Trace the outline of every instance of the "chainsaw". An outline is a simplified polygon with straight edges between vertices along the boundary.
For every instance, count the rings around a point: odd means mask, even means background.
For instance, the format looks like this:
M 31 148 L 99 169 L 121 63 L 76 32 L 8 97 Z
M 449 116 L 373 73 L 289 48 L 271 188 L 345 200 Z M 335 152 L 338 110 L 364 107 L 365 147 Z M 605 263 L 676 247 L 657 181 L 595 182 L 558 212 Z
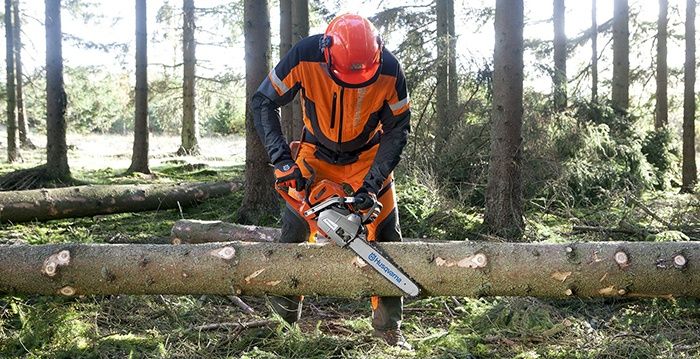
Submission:
M 328 180 L 321 180 L 312 186 L 313 178 L 307 184 L 307 188 L 296 193 L 303 199 L 299 199 L 289 194 L 288 188 L 282 187 L 276 188 L 285 201 L 308 223 L 312 234 L 316 233 L 318 243 L 325 240 L 333 242 L 342 247 L 350 249 L 391 283 L 409 296 L 414 297 L 420 293 L 419 287 L 386 256 L 366 239 L 367 230 L 365 225 L 372 222 L 378 215 L 382 208 L 380 201 L 375 201 L 371 208 L 364 213 L 358 209 L 358 198 L 347 196 L 343 186 Z

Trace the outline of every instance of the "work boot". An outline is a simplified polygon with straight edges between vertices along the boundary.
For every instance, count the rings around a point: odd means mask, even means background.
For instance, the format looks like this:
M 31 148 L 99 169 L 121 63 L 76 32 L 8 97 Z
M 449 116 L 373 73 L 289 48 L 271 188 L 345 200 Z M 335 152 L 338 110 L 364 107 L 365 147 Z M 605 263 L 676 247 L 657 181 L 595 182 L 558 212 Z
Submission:
M 382 331 L 378 330 L 374 330 L 373 335 L 384 340 L 388 345 L 398 347 L 405 350 L 412 350 L 412 346 L 408 343 L 406 339 L 403 335 L 400 329 L 391 329 Z

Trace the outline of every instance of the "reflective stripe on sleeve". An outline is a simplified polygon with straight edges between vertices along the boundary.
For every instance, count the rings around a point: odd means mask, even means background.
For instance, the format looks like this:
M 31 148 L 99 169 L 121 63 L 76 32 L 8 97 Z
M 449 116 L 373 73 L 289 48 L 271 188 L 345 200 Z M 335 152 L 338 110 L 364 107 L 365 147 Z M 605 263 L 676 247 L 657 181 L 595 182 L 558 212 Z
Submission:
M 407 105 L 409 101 L 409 96 L 405 96 L 407 97 L 402 100 L 393 104 L 390 104 L 389 106 L 392 111 L 396 111 Z
M 285 85 L 283 81 L 279 79 L 274 69 L 272 69 L 269 75 L 269 77 L 273 84 L 282 92 L 281 95 L 286 94 L 289 90 L 289 88 Z

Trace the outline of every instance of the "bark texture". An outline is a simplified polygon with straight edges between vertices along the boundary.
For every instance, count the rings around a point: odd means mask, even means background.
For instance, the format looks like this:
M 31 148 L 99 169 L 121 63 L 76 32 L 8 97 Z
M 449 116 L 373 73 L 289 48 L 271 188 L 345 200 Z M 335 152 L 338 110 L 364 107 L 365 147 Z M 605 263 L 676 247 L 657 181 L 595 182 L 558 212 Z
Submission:
M 553 5 L 553 14 L 554 34 L 553 47 L 554 67 L 553 82 L 554 104 L 556 109 L 560 111 L 566 108 L 567 104 L 567 72 L 566 68 L 567 56 L 567 52 L 566 45 L 567 39 L 565 31 L 565 5 L 564 0 L 554 0 Z
M 280 0 L 280 43 L 279 47 L 280 51 L 280 61 L 284 58 L 291 49 L 292 45 L 292 31 L 292 0 Z M 281 124 L 284 135 L 288 142 L 292 141 L 294 137 L 293 112 L 293 104 L 289 103 L 281 107 Z
M 597 102 L 598 90 L 598 59 L 597 40 L 598 36 L 597 13 L 597 8 L 596 4 L 597 0 L 591 0 L 591 51 L 592 49 L 591 58 L 591 102 L 593 103 Z
M 308 0 L 291 0 L 292 6 L 292 46 L 294 45 L 302 39 L 309 36 L 309 5 Z M 303 126 L 303 112 L 299 93 L 292 102 L 293 117 L 290 128 L 291 134 L 290 140 L 298 140 L 300 139 Z
M 217 242 L 242 241 L 265 242 L 271 242 L 278 241 L 281 235 L 281 230 L 278 228 L 262 227 L 249 225 L 242 225 L 217 221 L 183 220 L 178 220 L 174 225 L 171 231 L 172 244 L 193 244 Z
M 201 202 L 209 198 L 226 195 L 239 188 L 240 184 L 232 182 L 219 182 L 215 183 L 204 183 L 165 185 L 123 185 L 101 186 L 85 186 L 10 192 L 0 192 L 0 222 L 10 222 L 14 223 L 38 220 L 40 221 L 53 219 L 81 217 L 112 213 L 133 212 L 173 208 L 180 206 L 186 206 Z
M 369 295 L 400 295 L 399 291 L 383 277 L 348 250 L 335 245 L 231 242 L 189 245 L 58 244 L 35 246 L 20 245 L 0 246 L 0 258 L 4 259 L 0 271 L 0 293 L 63 295 L 155 294 L 278 295 L 318 295 L 354 298 Z M 700 269 L 700 243 L 692 242 L 596 242 L 569 244 L 539 244 L 464 242 L 419 243 L 382 243 L 380 248 L 423 288 L 422 296 L 527 296 L 561 298 L 568 297 L 700 297 L 700 286 L 696 286 Z
M 181 145 L 178 154 L 185 155 L 195 154 L 199 153 L 199 147 L 198 143 L 199 131 L 196 115 L 195 100 L 195 79 L 196 55 L 195 50 L 196 46 L 195 35 L 195 11 L 194 0 L 183 0 L 183 114 L 181 136 Z
M 450 104 L 449 93 L 449 32 L 448 7 L 447 0 L 436 0 L 435 4 L 437 41 L 436 52 L 437 57 L 435 69 L 436 83 L 436 87 L 435 94 L 436 98 L 435 111 L 437 119 L 435 131 L 436 137 L 435 148 L 438 155 L 449 139 L 451 132 L 451 122 L 449 116 L 449 108 Z
M 668 98 L 667 94 L 668 80 L 667 53 L 667 48 L 668 4 L 668 0 L 659 0 L 659 11 L 657 23 L 658 30 L 657 37 L 656 72 L 656 98 L 655 121 L 655 129 L 659 130 L 666 127 L 668 120 Z
M 23 148 L 34 149 L 35 146 L 27 135 L 29 135 L 28 124 L 25 117 L 23 81 L 22 48 L 21 32 L 22 32 L 19 0 L 13 0 L 13 10 L 14 21 L 13 25 L 15 65 L 17 116 L 17 122 L 20 146 Z
M 281 229 L 277 228 L 248 225 L 243 225 L 218 221 L 206 221 L 186 219 L 182 219 L 177 221 L 171 230 L 171 236 L 170 243 L 175 244 L 196 244 L 218 242 L 243 241 L 244 242 L 278 242 L 281 236 Z M 408 238 L 403 237 L 403 242 L 441 242 L 436 240 Z M 156 238 L 142 243 L 163 243 L 162 238 Z M 132 241 L 128 242 L 116 242 L 112 241 L 111 243 L 133 243 Z
M 245 180 L 245 191 L 242 204 L 238 211 L 238 222 L 245 223 L 255 223 L 263 216 L 268 216 L 272 213 L 279 211 L 278 199 L 273 187 L 274 179 L 268 156 L 255 129 L 252 111 L 249 102 L 246 108 L 246 157 Z M 270 70 L 271 47 L 270 20 L 267 0 L 244 0 L 244 28 L 246 72 L 246 98 L 251 99 L 253 95 Z
M 695 82 L 696 78 L 695 47 L 695 20 L 696 4 L 695 0 L 687 0 L 686 5 L 686 14 L 685 29 L 686 33 L 685 40 L 686 49 L 684 71 L 683 131 L 682 170 L 682 185 L 681 192 L 692 193 L 697 182 L 697 166 L 695 160 L 695 112 L 696 108 L 695 99 Z
M 614 0 L 613 35 L 613 67 L 612 90 L 612 103 L 617 109 L 626 111 L 629 106 L 629 9 L 628 0 Z
M 523 92 L 523 0 L 497 0 L 495 19 L 496 38 L 494 58 L 492 123 L 490 137 L 490 153 L 484 222 L 490 232 L 499 236 L 515 240 L 520 239 L 525 226 L 523 218 L 522 179 L 522 130 L 523 108 L 522 98 Z
M 15 73 L 14 64 L 14 40 L 12 20 L 12 0 L 5 0 L 5 11 L 4 16 L 6 47 L 6 113 L 8 162 L 12 163 L 20 159 L 18 141 L 18 134 L 16 112 L 15 113 L 16 105 Z
M 136 48 L 135 61 L 135 75 L 136 79 L 134 101 L 135 105 L 134 130 L 134 142 L 132 156 L 132 162 L 127 172 L 138 172 L 146 174 L 150 174 L 149 161 L 148 97 L 147 62 L 147 29 L 146 0 L 135 0 L 135 12 L 136 16 L 135 27 Z
M 61 13 L 61 0 L 45 0 L 46 59 L 47 116 L 47 154 L 46 177 L 59 182 L 67 182 L 71 180 L 71 175 L 68 163 L 66 136 L 66 125 L 65 116 L 67 101 L 66 93 L 64 88 L 62 48 Z

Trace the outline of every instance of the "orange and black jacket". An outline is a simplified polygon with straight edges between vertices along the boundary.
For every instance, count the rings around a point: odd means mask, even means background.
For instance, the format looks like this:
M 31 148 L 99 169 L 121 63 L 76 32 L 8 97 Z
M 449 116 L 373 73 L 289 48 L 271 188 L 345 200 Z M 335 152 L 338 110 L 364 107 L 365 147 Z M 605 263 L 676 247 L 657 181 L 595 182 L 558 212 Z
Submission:
M 279 107 L 290 102 L 300 90 L 303 111 L 304 131 L 303 141 L 316 145 L 316 156 L 330 163 L 343 165 L 354 162 L 361 152 L 379 144 L 376 156 L 363 185 L 369 190 L 377 193 L 386 179 L 397 165 L 408 138 L 410 114 L 409 98 L 403 72 L 398 61 L 392 53 L 384 49 L 382 55 L 382 64 L 376 76 L 366 84 L 354 85 L 347 84 L 339 85 L 331 76 L 320 48 L 322 35 L 314 35 L 299 41 L 270 73 L 260 86 L 251 101 L 255 126 L 273 164 L 292 160 L 289 147 L 281 131 Z

